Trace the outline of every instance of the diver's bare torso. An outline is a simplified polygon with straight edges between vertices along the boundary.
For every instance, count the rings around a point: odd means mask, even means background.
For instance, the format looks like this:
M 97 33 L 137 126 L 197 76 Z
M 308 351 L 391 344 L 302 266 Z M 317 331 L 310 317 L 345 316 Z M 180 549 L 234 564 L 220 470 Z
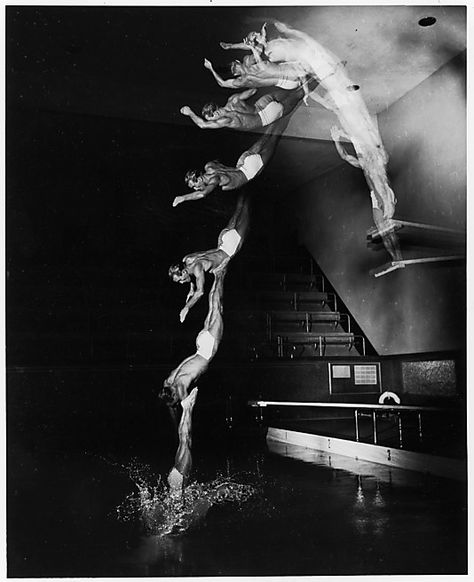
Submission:
M 192 276 L 196 277 L 197 271 L 197 266 L 199 263 L 199 270 L 206 272 L 212 272 L 215 268 L 219 267 L 226 258 L 229 258 L 222 250 L 216 249 L 212 251 L 207 251 L 204 253 L 196 253 L 188 255 L 183 258 L 183 262 L 188 273 Z
M 224 165 L 217 161 L 212 161 L 205 164 L 205 172 L 203 176 L 204 181 L 208 183 L 215 180 L 218 180 L 218 185 L 225 190 L 233 190 L 243 185 L 247 181 L 244 174 L 237 168 L 232 168 Z

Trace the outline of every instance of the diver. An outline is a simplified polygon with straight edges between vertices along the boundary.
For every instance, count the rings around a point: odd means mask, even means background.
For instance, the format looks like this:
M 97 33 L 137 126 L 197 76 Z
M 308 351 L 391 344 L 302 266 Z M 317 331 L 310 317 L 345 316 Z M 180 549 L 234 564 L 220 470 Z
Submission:
M 189 283 L 190 287 L 185 304 L 179 315 L 180 322 L 184 321 L 189 311 L 200 299 L 204 294 L 205 272 L 214 274 L 226 268 L 230 260 L 240 249 L 248 233 L 250 216 L 249 207 L 249 194 L 241 194 L 238 199 L 236 208 L 226 227 L 220 233 L 218 239 L 218 247 L 207 251 L 196 252 L 185 256 L 182 261 L 182 265 L 171 265 L 168 272 L 170 278 L 175 282 L 181 284 Z
M 205 164 L 204 172 L 193 170 L 188 171 L 185 177 L 185 181 L 189 188 L 193 188 L 195 192 L 175 197 L 173 203 L 174 207 L 184 202 L 198 200 L 206 197 L 219 186 L 224 191 L 239 189 L 260 174 L 271 158 L 278 142 L 289 121 L 289 116 L 277 122 L 262 135 L 249 149 L 243 152 L 239 158 L 235 167 L 229 167 L 222 164 L 218 161 L 212 161 Z
M 305 97 L 308 91 L 313 91 L 318 85 L 318 80 L 312 79 L 296 89 L 288 90 L 277 87 L 262 96 L 253 104 L 249 104 L 247 100 L 257 92 L 256 87 L 230 96 L 225 106 L 219 107 L 214 103 L 208 103 L 202 107 L 202 118 L 195 114 L 189 106 L 183 106 L 180 111 L 184 115 L 189 116 L 196 125 L 203 129 L 219 129 L 226 128 L 244 130 L 252 130 L 265 127 L 290 114 Z

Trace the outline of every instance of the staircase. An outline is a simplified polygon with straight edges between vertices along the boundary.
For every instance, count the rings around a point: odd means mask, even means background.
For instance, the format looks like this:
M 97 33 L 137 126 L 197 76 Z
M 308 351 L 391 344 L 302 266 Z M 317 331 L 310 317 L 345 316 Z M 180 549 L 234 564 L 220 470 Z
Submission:
M 339 307 L 340 301 L 309 255 L 297 256 L 275 257 L 271 263 L 247 258 L 245 262 L 246 272 L 241 276 L 242 285 L 238 286 L 240 298 L 245 295 L 247 302 L 245 308 L 236 306 L 240 300 L 232 292 L 235 283 L 227 286 L 226 293 L 232 296 L 225 303 L 231 308 L 225 312 L 226 335 L 236 336 L 247 343 L 247 352 L 251 360 L 273 359 L 284 360 L 330 357 L 366 356 L 367 340 L 354 323 L 349 313 Z

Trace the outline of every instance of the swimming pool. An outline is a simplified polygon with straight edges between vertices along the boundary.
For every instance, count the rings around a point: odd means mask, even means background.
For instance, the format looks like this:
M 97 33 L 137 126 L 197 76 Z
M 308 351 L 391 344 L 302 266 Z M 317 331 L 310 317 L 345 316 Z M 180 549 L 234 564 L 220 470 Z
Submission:
M 203 438 L 195 444 L 195 481 L 206 484 L 218 476 L 255 488 L 255 493 L 244 501 L 215 504 L 191 529 L 178 536 L 145 535 L 139 519 L 119 520 L 116 510 L 137 490 L 129 467 L 138 467 L 143 477 L 152 482 L 166 467 L 150 461 L 150 450 L 145 447 L 143 457 L 138 450 L 129 453 L 76 451 L 67 446 L 28 447 L 18 441 L 9 443 L 8 572 L 10 577 L 109 576 L 217 576 L 402 574 L 461 573 L 466 571 L 466 497 L 465 484 L 383 466 L 275 443 L 267 444 L 258 431 L 237 432 L 228 433 L 218 442 Z

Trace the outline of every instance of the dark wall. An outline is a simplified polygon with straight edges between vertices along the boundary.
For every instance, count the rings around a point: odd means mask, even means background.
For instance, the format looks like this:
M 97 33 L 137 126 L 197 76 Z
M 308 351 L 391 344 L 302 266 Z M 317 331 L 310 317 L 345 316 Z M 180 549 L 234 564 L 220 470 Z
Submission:
M 379 278 L 370 275 L 369 270 L 385 263 L 389 258 L 384 249 L 368 248 L 365 238 L 372 221 L 370 198 L 362 172 L 342 162 L 340 167 L 309 183 L 298 192 L 297 204 L 300 238 L 310 251 L 368 338 L 380 355 L 429 352 L 458 349 L 465 344 L 465 266 L 454 263 L 413 265 Z M 465 74 L 461 55 L 442 68 L 380 115 L 380 131 L 390 157 L 389 172 L 398 201 L 395 218 L 461 229 L 465 224 L 466 166 L 465 139 Z M 439 249 L 417 248 L 410 247 L 409 252 L 417 251 L 418 256 L 437 256 Z
M 164 446 L 171 455 L 170 437 L 172 426 L 166 407 L 156 396 L 169 369 L 167 365 L 127 369 L 123 367 L 85 368 L 64 367 L 9 370 L 7 389 L 9 435 L 13 440 L 29 446 L 26 441 L 36 438 L 33 428 L 42 434 L 35 446 L 46 447 L 53 446 L 56 438 L 69 438 L 71 446 L 85 447 L 88 451 L 94 451 L 103 446 L 119 451 L 123 446 L 145 448 L 155 452 Z M 195 412 L 196 425 L 203 431 L 222 435 L 226 425 L 226 418 L 232 414 L 234 426 L 252 425 L 255 412 L 247 406 L 247 402 L 254 399 L 311 402 L 358 402 L 377 403 L 379 394 L 329 395 L 328 360 L 319 360 L 314 362 L 287 362 L 226 364 L 216 362 L 200 380 L 198 402 Z M 400 395 L 404 404 L 443 404 L 462 400 L 463 396 L 457 390 L 455 374 L 458 363 L 455 357 L 447 355 L 439 359 L 429 356 L 422 358 L 347 359 L 337 363 L 354 363 L 359 364 L 381 362 L 382 390 L 391 390 Z M 285 416 L 295 418 L 352 415 L 351 411 L 344 410 L 297 407 L 283 409 Z
M 210 196 L 207 200 L 172 208 L 173 197 L 185 189 L 183 177 L 187 169 L 199 166 L 216 155 L 216 137 L 197 128 L 30 110 L 11 109 L 7 124 L 7 316 L 8 364 L 20 366 L 43 365 L 111 365 L 148 364 L 168 358 L 174 366 L 194 348 L 195 337 L 205 318 L 208 303 L 204 300 L 193 311 L 184 325 L 179 324 L 178 313 L 185 301 L 187 288 L 172 284 L 167 275 L 169 265 L 180 260 L 187 253 L 216 247 L 219 231 L 226 225 L 235 207 L 236 194 Z M 229 150 L 232 157 L 255 139 L 252 135 L 239 134 L 230 142 L 220 133 L 219 151 L 225 158 Z M 260 227 L 252 230 L 250 238 L 269 240 L 270 225 L 258 218 Z M 186 353 L 174 351 L 171 360 L 171 336 L 184 336 Z M 264 196 L 254 199 L 266 205 Z

